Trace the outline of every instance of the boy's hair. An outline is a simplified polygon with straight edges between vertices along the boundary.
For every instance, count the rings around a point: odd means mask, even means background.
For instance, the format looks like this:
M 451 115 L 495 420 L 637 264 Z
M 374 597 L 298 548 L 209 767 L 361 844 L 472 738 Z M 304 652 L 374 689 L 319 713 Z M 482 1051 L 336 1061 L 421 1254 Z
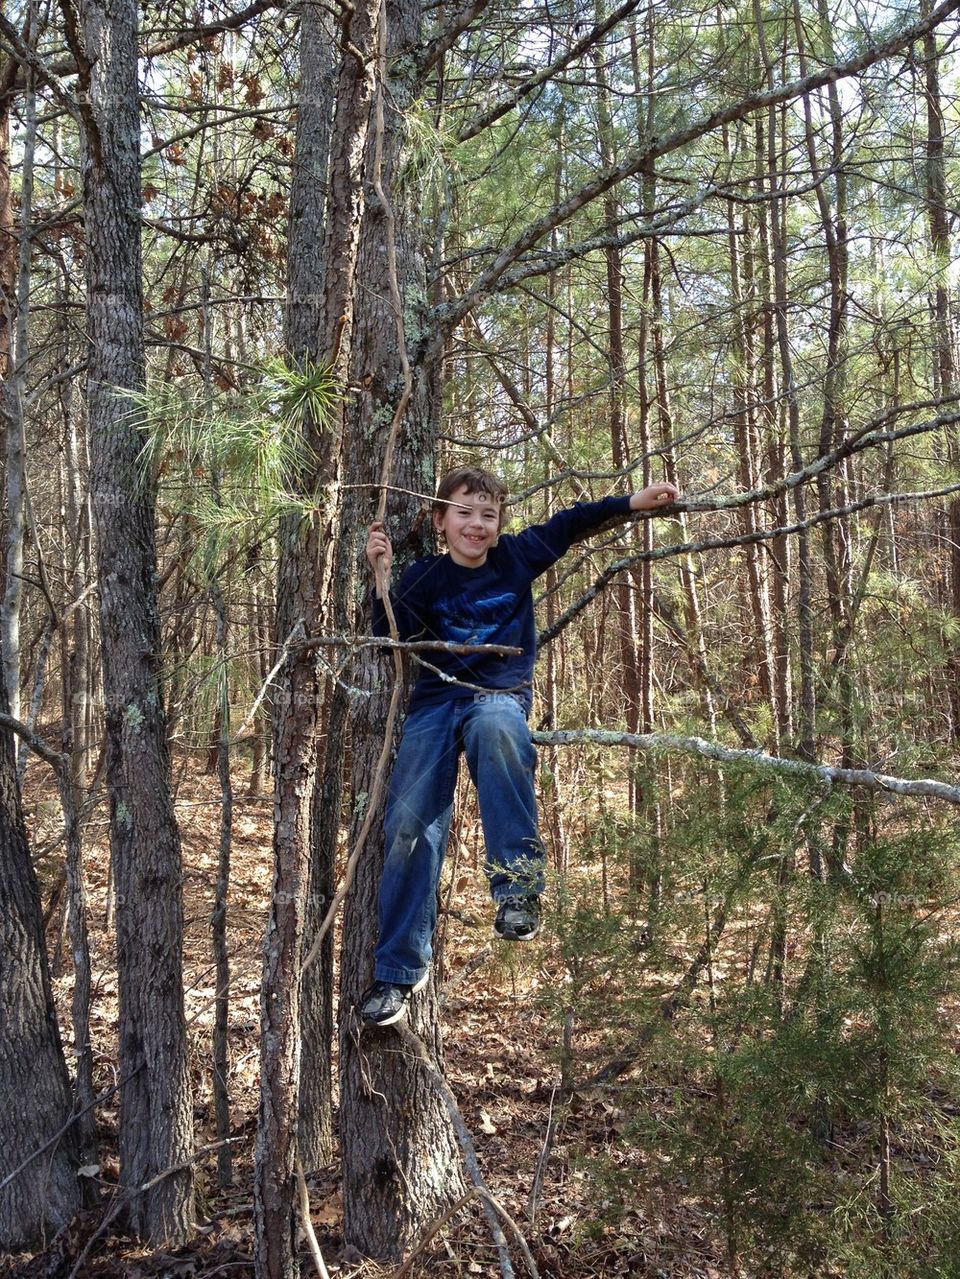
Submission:
M 442 517 L 450 501 L 451 495 L 460 488 L 464 488 L 468 495 L 481 492 L 487 495 L 498 505 L 499 517 L 499 529 L 502 530 L 506 517 L 506 501 L 509 491 L 505 483 L 490 472 L 474 466 L 462 466 L 449 472 L 441 479 L 432 508 L 433 514 Z

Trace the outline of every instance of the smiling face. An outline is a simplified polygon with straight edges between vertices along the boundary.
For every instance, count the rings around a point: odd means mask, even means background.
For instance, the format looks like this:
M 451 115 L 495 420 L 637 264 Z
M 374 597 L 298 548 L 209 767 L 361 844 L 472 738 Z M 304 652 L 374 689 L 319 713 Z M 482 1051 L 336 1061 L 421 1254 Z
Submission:
M 450 556 L 459 566 L 475 568 L 484 564 L 489 548 L 497 543 L 500 525 L 500 503 L 485 492 L 468 493 L 465 486 L 461 486 L 452 492 L 442 513 L 434 513 L 434 525 L 444 536 Z

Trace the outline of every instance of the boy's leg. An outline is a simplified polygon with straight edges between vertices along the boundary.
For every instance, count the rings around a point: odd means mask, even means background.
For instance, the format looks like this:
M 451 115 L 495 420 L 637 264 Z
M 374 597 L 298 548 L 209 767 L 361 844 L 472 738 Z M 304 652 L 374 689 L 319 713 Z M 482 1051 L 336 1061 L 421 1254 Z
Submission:
M 417 711 L 406 720 L 391 780 L 385 819 L 385 861 L 379 896 L 379 938 L 375 952 L 375 980 L 414 986 L 426 975 L 432 953 L 432 938 L 437 916 L 437 888 L 450 825 L 459 754 L 452 706 L 446 705 Z
M 488 872 L 492 895 L 499 903 L 510 897 L 531 897 L 543 892 L 543 850 L 539 834 L 534 783 L 536 756 L 524 712 L 519 702 L 508 694 L 477 694 L 463 715 L 462 734 L 465 755 L 477 791 L 486 847 Z

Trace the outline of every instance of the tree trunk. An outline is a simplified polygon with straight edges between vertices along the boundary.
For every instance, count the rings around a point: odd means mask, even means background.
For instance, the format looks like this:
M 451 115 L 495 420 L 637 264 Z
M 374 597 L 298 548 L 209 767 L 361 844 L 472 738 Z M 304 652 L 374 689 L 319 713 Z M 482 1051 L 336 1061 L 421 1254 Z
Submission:
M 120 1178 L 130 1194 L 126 1223 L 131 1232 L 155 1243 L 186 1240 L 193 1228 L 193 1177 L 190 1169 L 167 1175 L 141 1195 L 136 1188 L 191 1156 L 193 1135 L 182 983 L 182 887 L 179 837 L 172 806 L 166 724 L 160 684 L 160 632 L 157 605 L 152 482 L 140 462 L 143 439 L 130 405 L 118 391 L 144 388 L 144 363 L 140 236 L 140 125 L 138 105 L 137 7 L 133 0 L 114 0 L 106 11 L 91 0 L 81 0 L 82 43 L 90 62 L 83 76 L 85 137 L 84 178 L 89 349 L 88 388 L 92 494 L 96 525 L 112 856 L 115 881 L 120 1025 Z
M 0 732 L 0 998 L 0 1142 L 0 1248 L 13 1250 L 43 1245 L 46 1235 L 66 1225 L 79 1206 L 74 1139 L 69 1131 L 57 1141 L 55 1136 L 67 1125 L 72 1109 L 72 1098 L 49 980 L 38 884 L 30 857 L 15 774 L 13 735 L 4 728 Z M 6 698 L 0 687 L 0 711 L 6 714 Z M 49 1149 L 16 1170 L 50 1142 Z
M 360 1030 L 356 1009 L 361 993 L 370 980 L 383 849 L 382 814 L 374 819 L 346 908 L 341 969 L 340 1031 L 341 1131 L 345 1238 L 362 1253 L 383 1260 L 397 1260 L 434 1215 L 454 1201 L 462 1191 L 456 1143 L 444 1105 L 417 1062 L 398 1049 L 392 1030 Z M 390 226 L 382 208 L 370 208 L 364 222 L 360 272 L 367 285 L 359 300 L 354 345 L 354 384 L 363 381 L 351 435 L 350 480 L 357 485 L 379 480 L 384 445 L 382 423 L 390 418 L 403 390 L 394 312 L 383 271 Z M 408 351 L 413 369 L 413 393 L 400 431 L 392 484 L 421 492 L 430 486 L 439 398 L 436 368 L 424 364 L 414 334 L 422 333 L 426 292 L 423 254 L 404 208 L 396 207 L 396 253 Z M 367 694 L 354 703 L 351 790 L 356 808 L 351 837 L 355 838 L 380 752 L 391 682 L 387 661 L 368 648 L 361 660 L 357 681 Z M 409 100 L 409 86 L 392 79 L 385 97 L 382 183 L 389 193 L 403 134 L 400 112 Z M 433 980 L 413 1001 L 410 1023 L 441 1070 L 443 1057 Z M 394 506 L 395 573 L 428 547 L 407 537 L 416 509 L 409 497 L 397 495 Z M 390 34 L 387 54 L 416 40 L 420 8 L 406 1 L 390 14 L 397 24 Z
M 944 124 L 939 75 L 939 52 L 935 35 L 930 32 L 923 40 L 924 82 L 927 127 L 926 134 L 925 192 L 927 205 L 929 241 L 934 288 L 931 303 L 933 319 L 933 359 L 935 388 L 942 398 L 953 393 L 956 381 L 952 318 L 949 299 L 949 275 L 951 252 L 945 162 Z M 960 499 L 953 498 L 948 510 L 951 552 L 949 557 L 950 601 L 954 617 L 960 618 L 960 548 L 956 539 L 960 528 Z M 960 657 L 955 644 L 946 665 L 951 734 L 954 742 L 960 742 Z M 954 432 L 948 444 L 949 461 L 955 466 L 960 455 L 960 446 Z M 921 11 L 926 17 L 930 10 L 929 0 L 923 0 Z
M 285 318 L 285 344 L 295 362 L 317 361 L 325 265 L 323 256 L 325 200 L 330 153 L 330 130 L 335 91 L 333 55 L 335 35 L 330 14 L 315 4 L 305 4 L 301 11 L 300 69 L 301 82 L 290 207 L 287 308 Z M 301 1056 L 299 1132 L 299 1155 L 308 1172 L 330 1161 L 333 1151 L 332 1087 L 333 991 L 333 930 L 327 932 L 316 960 L 303 972 L 301 988 Z M 305 919 L 305 945 L 309 947 L 332 899 L 339 814 L 339 781 L 346 708 L 338 687 L 327 720 L 326 742 L 319 745 L 312 803 L 309 883 Z M 333 591 L 343 587 L 342 568 L 333 574 Z
M 3 677 L 10 714 L 20 719 L 21 644 L 20 640 L 27 502 L 25 464 L 26 446 L 22 408 L 22 388 L 26 370 L 26 310 L 29 293 L 29 239 L 33 184 L 33 156 L 36 139 L 36 102 L 32 74 L 27 71 L 26 130 L 23 178 L 21 186 L 21 220 L 18 252 L 14 250 L 12 226 L 8 227 L 1 266 L 6 306 L 15 318 L 12 349 L 12 358 L 8 358 L 4 388 L 6 440 L 6 505 L 5 572 L 3 596 L 0 605 L 0 636 L 3 648 Z M 9 146 L 7 141 L 4 150 L 6 201 L 9 210 Z M 7 113 L 3 121 L 9 139 L 9 117 Z
M 265 938 L 261 1008 L 261 1089 L 254 1186 L 257 1275 L 264 1279 L 292 1279 L 296 1268 L 295 1184 L 300 1086 L 301 972 L 309 875 L 311 800 L 314 786 L 321 686 L 316 653 L 296 643 L 315 631 L 325 616 L 330 584 L 342 426 L 339 409 L 320 422 L 308 410 L 302 424 L 302 460 L 287 484 L 316 508 L 308 518 L 291 513 L 281 523 L 277 602 L 277 639 L 293 646 L 277 677 L 273 713 L 275 807 L 273 896 Z M 331 137 L 328 194 L 322 254 L 308 276 L 324 283 L 316 303 L 299 296 L 300 283 L 290 286 L 298 305 L 290 311 L 294 319 L 302 304 L 318 317 L 317 363 L 341 392 L 347 385 L 362 204 L 364 155 L 373 96 L 381 0 L 365 0 L 342 14 L 342 54 Z M 306 373 L 309 351 L 294 352 L 293 363 Z

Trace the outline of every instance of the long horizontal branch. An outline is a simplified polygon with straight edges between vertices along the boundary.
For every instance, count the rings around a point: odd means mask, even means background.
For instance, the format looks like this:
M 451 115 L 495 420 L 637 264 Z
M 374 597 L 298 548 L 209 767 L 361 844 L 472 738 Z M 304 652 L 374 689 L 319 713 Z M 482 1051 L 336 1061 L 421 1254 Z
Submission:
M 847 437 L 833 449 L 819 456 L 805 466 L 765 486 L 719 498 L 684 500 L 681 508 L 687 511 L 706 511 L 737 508 L 760 501 L 767 501 L 812 480 L 825 471 L 834 468 L 847 459 L 871 448 L 924 434 L 932 433 L 960 423 L 960 411 L 939 414 L 936 418 L 887 431 L 876 430 L 877 420 L 868 423 Z M 896 409 L 883 414 L 884 421 L 898 414 Z
M 960 788 L 935 779 L 905 779 L 866 769 L 851 769 L 769 755 L 759 750 L 730 748 L 702 738 L 659 734 L 637 734 L 596 729 L 532 731 L 532 740 L 539 745 L 559 746 L 588 743 L 610 746 L 621 745 L 648 752 L 671 752 L 698 755 L 721 763 L 742 764 L 791 776 L 805 777 L 825 783 L 864 788 L 873 792 L 940 799 L 960 806 Z
M 529 224 L 511 244 L 505 247 L 462 295 L 436 308 L 435 314 L 441 331 L 438 341 L 497 287 L 502 277 L 515 262 L 558 227 L 569 221 L 577 212 L 625 179 L 636 175 L 655 160 L 669 154 L 725 125 L 733 123 L 757 111 L 785 103 L 863 71 L 910 46 L 960 9 L 960 0 L 945 0 L 927 15 L 881 43 L 868 47 L 856 57 L 824 68 L 771 90 L 752 93 L 725 107 L 716 110 L 662 137 L 653 136 L 629 153 L 622 162 L 609 168 Z
M 872 495 L 841 507 L 820 511 L 801 521 L 786 525 L 727 537 L 673 544 L 646 551 L 640 551 L 611 563 L 599 574 L 590 587 L 538 636 L 538 646 L 542 647 L 553 640 L 612 579 L 622 572 L 644 561 L 654 561 L 679 555 L 756 544 L 782 536 L 792 535 L 822 523 L 837 519 L 873 507 L 880 507 L 900 502 L 929 500 L 960 492 L 960 482 L 939 489 L 915 492 Z
M 955 394 L 935 401 L 922 401 L 891 408 L 869 420 L 860 428 L 843 439 L 836 447 L 817 457 L 801 468 L 761 487 L 722 496 L 682 498 L 670 507 L 670 512 L 704 513 L 738 508 L 758 502 L 768 501 L 813 480 L 825 471 L 834 469 L 842 462 L 869 449 L 936 432 L 960 423 L 960 411 L 944 413 L 932 419 L 885 431 L 878 429 L 892 419 L 957 400 L 960 396 Z M 667 445 L 655 447 L 634 457 L 627 466 L 614 470 L 595 470 L 572 468 L 554 474 L 512 495 L 510 505 L 524 501 L 546 489 L 550 489 L 570 479 L 581 481 L 624 481 L 639 469 L 643 462 L 700 437 L 708 428 L 733 417 L 734 413 L 726 413 L 701 425 Z M 636 513 L 636 520 L 663 518 L 663 510 Z M 618 518 L 601 527 L 612 527 L 622 521 Z
M 523 654 L 523 649 L 518 647 L 487 644 L 466 644 L 441 641 L 400 641 L 385 637 L 358 635 L 329 635 L 312 637 L 294 647 L 302 649 L 321 647 L 379 647 L 415 653 L 427 651 L 444 651 L 460 655 L 467 654 L 485 654 L 491 656 L 514 656 Z

